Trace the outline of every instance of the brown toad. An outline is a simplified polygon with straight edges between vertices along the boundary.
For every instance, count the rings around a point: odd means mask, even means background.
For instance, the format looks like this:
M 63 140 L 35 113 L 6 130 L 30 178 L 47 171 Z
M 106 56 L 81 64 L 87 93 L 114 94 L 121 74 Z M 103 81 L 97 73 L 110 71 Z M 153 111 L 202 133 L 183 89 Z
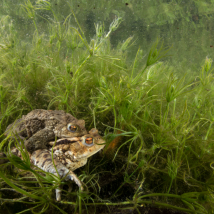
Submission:
M 77 137 L 82 136 L 87 133 L 85 126 L 85 121 L 77 119 L 71 115 L 61 110 L 49 110 L 37 109 L 28 113 L 27 115 L 23 115 L 22 118 L 17 120 L 13 123 L 8 126 L 5 132 L 6 135 L 10 135 L 14 138 L 20 138 L 24 140 L 27 151 L 31 153 L 36 150 L 41 149 L 45 149 L 49 141 L 54 140 L 56 136 L 58 138 L 62 138 Z

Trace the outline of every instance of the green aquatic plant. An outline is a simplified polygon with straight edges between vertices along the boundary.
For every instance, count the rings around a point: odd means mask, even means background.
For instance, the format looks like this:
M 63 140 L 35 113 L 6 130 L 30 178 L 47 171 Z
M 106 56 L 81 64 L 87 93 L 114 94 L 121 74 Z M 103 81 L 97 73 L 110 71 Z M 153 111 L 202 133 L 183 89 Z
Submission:
M 143 206 L 147 205 L 178 210 L 190 213 L 212 213 L 214 209 L 213 202 L 213 96 L 213 79 L 212 60 L 208 57 L 197 75 L 180 73 L 168 62 L 162 62 L 168 55 L 169 48 L 165 48 L 161 40 L 157 39 L 151 47 L 147 55 L 140 46 L 131 62 L 128 51 L 134 47 L 136 40 L 133 35 L 113 46 L 111 38 L 115 36 L 114 32 L 120 34 L 119 30 L 124 18 L 118 16 L 112 21 L 107 31 L 103 23 L 95 24 L 95 37 L 89 38 L 74 12 L 72 3 L 66 4 L 70 12 L 64 16 L 56 9 L 54 4 L 47 1 L 28 1 L 22 2 L 21 8 L 33 34 L 24 40 L 20 29 L 14 23 L 9 15 L 1 16 L 0 23 L 0 109 L 1 150 L 6 152 L 9 162 L 4 164 L 0 171 L 0 178 L 3 195 L 0 196 L 0 201 L 10 203 L 14 202 L 28 205 L 20 213 L 27 211 L 42 213 L 47 213 L 55 207 L 62 213 L 77 212 L 96 212 L 97 208 L 107 211 L 110 206 L 118 206 L 124 209 L 135 209 L 139 214 Z M 72 192 L 65 187 L 62 191 L 62 201 L 55 203 L 53 194 L 54 190 L 66 182 L 58 177 L 32 167 L 28 155 L 21 144 L 15 143 L 21 152 L 23 160 L 11 154 L 10 149 L 13 143 L 3 134 L 7 126 L 18 118 L 35 108 L 56 109 L 61 109 L 71 113 L 77 117 L 85 119 L 87 128 L 97 127 L 105 137 L 107 144 L 106 148 L 101 156 L 91 158 L 86 165 L 77 172 L 79 177 L 85 184 L 86 190 L 82 192 L 74 188 Z M 12 195 L 13 199 L 8 198 L 7 191 L 13 192 L 15 190 L 19 195 Z M 15 170 L 8 170 L 13 166 Z

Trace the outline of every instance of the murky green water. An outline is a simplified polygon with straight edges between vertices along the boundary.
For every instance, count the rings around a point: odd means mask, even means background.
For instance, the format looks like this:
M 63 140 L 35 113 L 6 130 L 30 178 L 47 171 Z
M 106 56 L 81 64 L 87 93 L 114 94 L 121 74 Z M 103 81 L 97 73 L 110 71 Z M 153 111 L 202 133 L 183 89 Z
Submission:
M 170 51 L 171 56 L 167 59 L 179 69 L 184 71 L 191 70 L 197 71 L 200 65 L 206 56 L 213 58 L 213 49 L 214 43 L 213 39 L 214 19 L 213 15 L 214 11 L 214 1 L 199 1 L 193 0 L 189 1 L 149 0 L 151 1 L 127 0 L 106 0 L 98 1 L 87 0 L 71 1 L 60 0 L 52 2 L 54 12 L 60 17 L 62 23 L 70 13 L 69 3 L 72 7 L 79 21 L 85 32 L 87 38 L 93 37 L 95 33 L 94 23 L 103 22 L 107 28 L 114 18 L 120 16 L 124 19 L 118 30 L 111 35 L 111 39 L 112 45 L 116 46 L 119 41 L 123 41 L 130 36 L 134 36 L 136 41 L 130 50 L 130 56 L 136 53 L 136 50 L 141 47 L 146 55 L 148 50 L 157 37 L 163 38 L 165 44 L 174 48 Z M 2 0 L 0 4 L 0 14 L 9 15 L 12 17 L 17 26 L 19 26 L 20 34 L 23 34 L 23 41 L 32 36 L 35 29 L 31 20 L 26 15 L 20 5 L 25 1 L 10 1 Z M 36 22 L 39 27 L 39 32 L 47 33 L 47 25 L 51 12 L 47 11 L 41 12 L 38 14 L 42 17 L 36 19 Z M 31 0 L 32 4 L 37 2 Z M 46 22 L 43 18 L 47 18 Z M 72 19 L 75 26 L 75 21 Z
M 111 144 L 102 156 L 96 157 L 77 173 L 88 186 L 89 192 L 84 195 L 77 192 L 70 194 L 64 188 L 63 197 L 80 213 L 83 206 L 90 214 L 95 205 L 102 206 L 104 201 L 110 201 L 110 205 L 129 206 L 133 209 L 149 204 L 177 209 L 191 213 L 193 209 L 198 213 L 213 213 L 214 208 L 213 195 L 213 169 L 214 145 L 213 141 L 214 105 L 214 76 L 212 72 L 213 46 L 213 22 L 214 0 L 206 1 L 191 0 L 187 1 L 148 0 L 144 1 L 129 0 L 57 0 L 48 1 L 38 0 L 0 0 L 0 135 L 1 139 L 0 150 L 3 150 L 7 143 L 4 133 L 8 125 L 34 109 L 55 109 L 67 111 L 78 118 L 84 119 L 88 130 L 96 126 Z M 41 180 L 41 188 L 33 189 L 16 177 L 12 177 L 10 170 L 0 175 L 0 187 L 6 182 L 12 189 L 41 202 L 41 210 L 54 205 L 51 193 L 53 186 Z M 172 47 L 165 59 L 160 57 L 165 55 L 157 38 L 161 38 L 166 47 Z M 15 202 L 4 198 L 20 197 L 12 194 L 10 189 L 10 194 L 5 196 L 1 191 L 0 199 L 6 203 Z M 15 168 L 21 168 L 20 161 L 14 161 Z M 38 186 L 38 179 L 34 179 L 34 183 Z M 166 61 L 168 65 L 159 61 L 159 59 Z M 67 208 L 63 202 L 60 207 Z M 23 187 L 23 191 L 14 185 Z M 20 211 L 29 207 L 20 207 Z M 91 201 L 96 204 L 85 204 Z M 23 203 L 27 203 L 22 197 Z

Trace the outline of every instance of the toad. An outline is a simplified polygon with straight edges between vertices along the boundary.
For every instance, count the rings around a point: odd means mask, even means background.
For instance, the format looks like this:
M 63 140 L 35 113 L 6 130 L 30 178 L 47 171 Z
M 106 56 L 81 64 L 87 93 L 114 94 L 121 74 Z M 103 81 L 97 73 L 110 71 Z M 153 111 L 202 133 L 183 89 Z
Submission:
M 30 112 L 26 115 L 23 115 L 22 118 L 17 120 L 13 123 L 8 126 L 5 132 L 5 135 L 9 135 L 13 138 L 16 138 L 24 140 L 25 146 L 28 152 L 32 153 L 39 149 L 46 149 L 49 141 L 53 140 L 57 137 L 58 138 L 62 138 L 77 137 L 85 135 L 87 132 L 85 128 L 85 120 L 79 120 L 72 116 L 72 115 L 61 110 L 49 110 L 37 109 Z
M 98 133 L 97 129 L 93 128 L 88 132 L 90 133 L 81 137 L 65 138 L 60 139 L 56 141 L 49 142 L 50 149 L 41 149 L 34 151 L 30 157 L 32 163 L 36 166 L 45 171 L 53 174 L 57 176 L 58 174 L 61 178 L 65 177 L 65 180 L 73 180 L 83 191 L 83 187 L 81 182 L 78 178 L 73 172 L 76 169 L 83 166 L 87 163 L 87 159 L 105 147 L 105 142 Z M 56 200 L 59 201 L 61 200 L 61 189 L 57 187 L 56 192 Z M 14 148 L 10 151 L 15 155 L 21 157 L 21 152 L 16 148 Z M 53 153 L 54 164 L 53 165 L 52 158 L 52 151 Z
M 87 163 L 87 159 L 96 153 L 100 150 L 104 148 L 105 144 L 104 145 L 105 142 L 98 133 L 97 129 L 94 128 L 89 131 L 89 134 L 85 135 L 81 137 L 77 137 L 61 139 L 57 140 L 56 143 L 53 141 L 49 143 L 50 145 L 55 146 L 48 150 L 50 151 L 51 153 L 53 148 L 53 153 L 60 161 L 63 164 L 69 169 L 73 171 L 78 168 L 83 166 Z

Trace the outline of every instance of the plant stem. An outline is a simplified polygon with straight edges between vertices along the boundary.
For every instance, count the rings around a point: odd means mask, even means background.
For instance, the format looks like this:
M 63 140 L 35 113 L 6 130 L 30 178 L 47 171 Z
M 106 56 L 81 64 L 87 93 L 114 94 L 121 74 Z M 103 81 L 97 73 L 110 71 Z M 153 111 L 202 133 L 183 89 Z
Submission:
M 195 210 L 192 210 L 188 209 L 175 206 L 171 205 L 165 203 L 155 202 L 151 200 L 141 200 L 137 201 L 137 204 L 141 204 L 141 206 L 144 206 L 144 204 L 150 204 L 155 205 L 159 207 L 163 207 L 171 209 L 178 210 L 185 212 L 191 213 L 195 213 Z M 108 202 L 104 203 L 106 202 L 100 203 L 87 203 L 84 205 L 90 205 L 88 206 L 93 205 L 91 206 L 97 205 L 114 206 L 127 205 L 132 204 L 136 204 L 136 202 L 134 201 L 126 201 L 124 202 L 112 203 Z M 67 202 L 61 201 L 58 203 L 65 204 L 70 204 L 74 205 L 76 203 L 71 202 Z
M 78 195 L 79 199 L 79 214 L 82 214 L 82 204 L 81 201 L 82 203 L 81 198 L 81 194 Z M 79 193 L 81 193 L 81 189 L 79 187 Z

